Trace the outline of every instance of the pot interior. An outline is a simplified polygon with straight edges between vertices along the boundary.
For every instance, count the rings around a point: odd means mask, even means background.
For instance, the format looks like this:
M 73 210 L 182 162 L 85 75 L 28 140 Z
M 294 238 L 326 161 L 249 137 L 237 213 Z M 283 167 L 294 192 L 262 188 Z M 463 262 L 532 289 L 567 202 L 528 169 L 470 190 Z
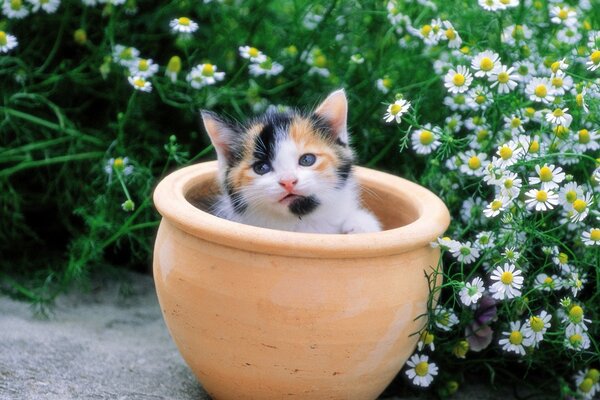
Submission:
M 398 228 L 409 224 L 417 220 L 420 216 L 417 206 L 408 194 L 402 191 L 387 187 L 377 187 L 367 179 L 358 179 L 361 186 L 361 196 L 364 207 L 370 210 L 375 214 L 382 224 L 385 230 Z M 203 211 L 209 213 L 212 205 L 220 193 L 219 186 L 215 178 L 208 180 L 202 180 L 189 186 L 185 194 L 185 198 L 193 205 Z

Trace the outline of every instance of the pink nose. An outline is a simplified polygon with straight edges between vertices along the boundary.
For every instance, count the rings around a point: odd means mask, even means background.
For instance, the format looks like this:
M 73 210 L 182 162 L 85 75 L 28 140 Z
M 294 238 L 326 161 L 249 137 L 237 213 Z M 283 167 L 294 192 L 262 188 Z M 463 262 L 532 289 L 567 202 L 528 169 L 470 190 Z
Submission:
M 286 189 L 286 191 L 291 192 L 293 191 L 294 187 L 297 183 L 299 181 L 295 178 L 291 178 L 293 179 L 280 179 L 279 181 L 279 185 Z

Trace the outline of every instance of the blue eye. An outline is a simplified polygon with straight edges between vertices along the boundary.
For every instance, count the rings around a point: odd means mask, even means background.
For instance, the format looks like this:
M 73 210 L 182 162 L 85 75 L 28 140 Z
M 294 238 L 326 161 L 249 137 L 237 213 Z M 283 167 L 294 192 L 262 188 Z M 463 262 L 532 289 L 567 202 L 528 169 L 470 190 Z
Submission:
M 260 161 L 253 164 L 253 169 L 255 173 L 259 175 L 263 175 L 271 171 L 271 167 L 269 163 L 265 162 L 260 162 Z
M 313 165 L 316 161 L 316 157 L 314 154 L 308 153 L 303 155 L 299 158 L 299 165 L 304 166 L 309 166 Z

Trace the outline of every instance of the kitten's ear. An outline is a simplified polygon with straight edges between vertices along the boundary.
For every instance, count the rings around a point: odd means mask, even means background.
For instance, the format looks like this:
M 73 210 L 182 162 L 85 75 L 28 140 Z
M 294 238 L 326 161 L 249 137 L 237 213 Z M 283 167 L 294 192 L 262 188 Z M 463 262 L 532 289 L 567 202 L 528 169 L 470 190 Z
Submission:
M 232 156 L 232 147 L 238 134 L 234 127 L 229 123 L 220 118 L 217 114 L 205 110 L 201 110 L 201 115 L 205 129 L 209 136 L 218 156 L 219 168 L 225 167 Z
M 348 144 L 347 120 L 347 112 L 348 108 L 345 90 L 341 89 L 331 93 L 317 108 L 314 113 L 329 122 L 337 139 L 338 139 L 345 144 Z

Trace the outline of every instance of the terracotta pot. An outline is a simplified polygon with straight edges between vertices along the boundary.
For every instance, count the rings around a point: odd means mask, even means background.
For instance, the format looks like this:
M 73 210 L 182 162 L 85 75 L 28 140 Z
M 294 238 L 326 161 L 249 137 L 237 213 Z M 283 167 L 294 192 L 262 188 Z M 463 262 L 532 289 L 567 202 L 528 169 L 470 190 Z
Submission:
M 158 296 L 166 324 L 183 357 L 208 393 L 215 399 L 278 399 L 282 398 L 315 399 L 375 399 L 393 379 L 414 350 L 418 337 L 415 333 L 423 327 L 429 291 L 424 272 L 431 274 L 438 264 L 439 250 L 429 245 L 449 226 L 449 214 L 441 200 L 424 188 L 398 177 L 364 168 L 355 168 L 366 206 L 376 213 L 387 229 L 383 232 L 352 235 L 305 234 L 272 230 L 240 224 L 218 218 L 195 207 L 192 203 L 215 192 L 216 162 L 208 162 L 180 169 L 162 180 L 154 192 L 154 203 L 163 217 L 155 243 L 154 274 Z

